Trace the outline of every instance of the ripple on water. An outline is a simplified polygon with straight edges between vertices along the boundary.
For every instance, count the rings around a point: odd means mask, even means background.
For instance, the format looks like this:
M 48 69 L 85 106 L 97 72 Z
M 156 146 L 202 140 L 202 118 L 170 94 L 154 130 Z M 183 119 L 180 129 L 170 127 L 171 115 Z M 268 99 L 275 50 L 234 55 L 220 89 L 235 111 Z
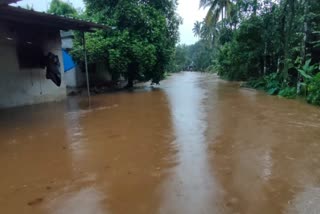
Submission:
M 288 207 L 288 214 L 319 214 L 320 212 L 320 188 L 312 187 L 306 187 L 303 192 L 298 193 L 294 199 L 289 202 Z

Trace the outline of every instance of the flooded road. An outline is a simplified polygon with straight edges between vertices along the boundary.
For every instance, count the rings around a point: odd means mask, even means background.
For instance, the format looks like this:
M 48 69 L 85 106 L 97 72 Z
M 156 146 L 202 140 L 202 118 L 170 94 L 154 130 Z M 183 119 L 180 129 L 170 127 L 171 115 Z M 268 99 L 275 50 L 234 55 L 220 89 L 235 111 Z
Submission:
M 320 214 L 320 109 L 297 101 L 268 96 L 261 92 L 240 88 L 238 83 L 232 83 L 219 80 L 215 75 L 186 72 L 171 76 L 157 88 L 139 88 L 134 91 L 95 96 L 89 108 L 85 99 L 71 98 L 64 103 L 47 104 L 4 110 L 0 110 L 0 213 L 61 214 L 209 214 Z

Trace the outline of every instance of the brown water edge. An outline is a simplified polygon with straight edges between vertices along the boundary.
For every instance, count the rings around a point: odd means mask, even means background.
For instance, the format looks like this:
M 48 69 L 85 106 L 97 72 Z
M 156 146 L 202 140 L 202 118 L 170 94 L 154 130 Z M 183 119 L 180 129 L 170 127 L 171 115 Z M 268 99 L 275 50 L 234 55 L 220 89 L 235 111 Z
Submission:
M 240 88 L 238 84 L 219 80 L 215 75 L 187 72 L 173 75 L 158 88 L 141 87 L 132 92 L 123 92 L 94 96 L 89 108 L 86 99 L 71 98 L 65 103 L 55 103 L 4 110 L 0 110 L 0 213 L 145 213 L 181 214 L 216 213 L 228 214 L 283 213 L 293 214 L 300 213 L 320 213 L 320 112 L 319 108 L 294 101 L 269 96 L 261 92 Z

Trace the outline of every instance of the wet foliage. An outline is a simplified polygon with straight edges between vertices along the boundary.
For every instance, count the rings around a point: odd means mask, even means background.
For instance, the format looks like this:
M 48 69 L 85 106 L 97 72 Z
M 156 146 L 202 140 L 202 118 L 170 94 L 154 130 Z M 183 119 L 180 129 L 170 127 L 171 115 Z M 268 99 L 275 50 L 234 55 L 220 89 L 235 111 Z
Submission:
M 73 7 L 71 3 L 62 1 L 63 0 L 52 0 L 50 4 L 49 8 L 47 12 L 50 13 L 57 15 L 73 17 L 76 17 L 77 15 L 77 10 Z
M 144 1 L 138 0 L 109 1 L 107 0 L 85 0 L 86 7 L 83 13 L 77 16 L 81 18 L 109 26 L 109 30 L 99 31 L 85 35 L 88 59 L 89 64 L 101 63 L 106 64 L 107 72 L 111 73 L 113 80 L 117 80 L 121 77 L 128 80 L 128 87 L 132 87 L 135 81 L 152 81 L 152 83 L 157 83 L 165 77 L 165 73 L 172 70 L 175 47 L 179 37 L 178 31 L 178 27 L 181 22 L 180 18 L 176 13 L 177 2 L 169 0 Z M 80 66 L 84 64 L 83 43 L 82 35 L 76 32 L 76 37 L 74 41 L 74 47 L 71 53 Z
M 207 16 L 202 22 L 196 22 L 193 30 L 196 35 L 200 37 L 202 41 L 206 41 L 212 47 L 211 55 L 207 55 L 211 60 L 215 71 L 223 78 L 230 80 L 237 80 L 246 81 L 246 86 L 264 90 L 269 94 L 292 98 L 299 96 L 304 96 L 309 103 L 320 105 L 319 88 L 320 82 L 319 77 L 320 45 L 320 26 L 317 24 L 320 20 L 320 2 L 316 0 L 281 0 L 277 1 L 267 0 L 240 1 L 228 0 L 208 1 L 210 0 L 200 0 L 201 6 L 209 9 Z
M 210 45 L 207 41 L 202 40 L 192 45 L 179 45 L 176 47 L 175 62 L 176 68 L 175 66 L 175 71 L 179 72 L 180 71 L 187 71 L 189 70 L 207 72 L 213 72 L 213 51 L 214 51 Z

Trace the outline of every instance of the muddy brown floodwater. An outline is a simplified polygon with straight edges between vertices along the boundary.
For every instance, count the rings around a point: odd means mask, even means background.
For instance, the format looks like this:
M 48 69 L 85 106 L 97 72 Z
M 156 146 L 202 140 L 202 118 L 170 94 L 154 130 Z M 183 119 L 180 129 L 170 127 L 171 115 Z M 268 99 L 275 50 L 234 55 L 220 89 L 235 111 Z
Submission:
M 219 80 L 215 75 L 187 72 L 171 76 L 158 88 L 141 87 L 129 92 L 122 92 L 92 97 L 91 107 L 87 105 L 86 99 L 72 98 L 65 102 L 31 106 L 0 111 L 0 213 L 7 214 L 130 214 L 289 214 L 320 214 L 320 109 L 295 100 L 283 99 L 252 90 L 240 88 L 238 83 L 232 83 Z

